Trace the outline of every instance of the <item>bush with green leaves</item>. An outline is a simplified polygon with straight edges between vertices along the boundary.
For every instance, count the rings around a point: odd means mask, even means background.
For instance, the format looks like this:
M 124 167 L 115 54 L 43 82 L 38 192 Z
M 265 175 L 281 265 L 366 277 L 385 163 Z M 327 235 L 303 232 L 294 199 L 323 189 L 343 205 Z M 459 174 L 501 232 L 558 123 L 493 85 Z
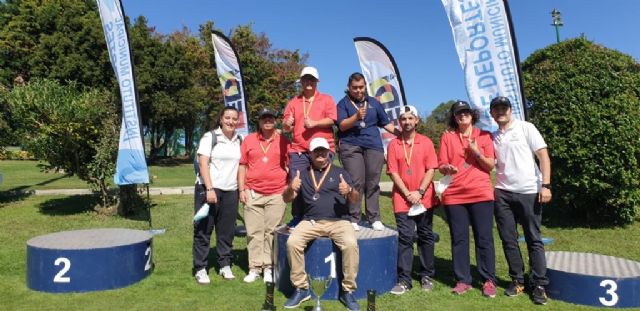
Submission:
M 552 175 L 554 191 L 552 206 L 554 214 L 590 224 L 619 225 L 631 223 L 636 218 L 640 195 L 640 64 L 630 56 L 594 43 L 582 37 L 562 42 L 534 52 L 524 63 L 522 67 L 526 93 L 533 104 L 530 113 L 530 119 L 542 133 L 548 145 L 552 161 Z
M 108 193 L 108 181 L 114 176 L 119 130 L 119 122 L 111 93 L 104 90 L 78 87 L 73 81 L 66 86 L 51 80 L 33 80 L 26 85 L 16 87 L 4 95 L 11 109 L 13 120 L 17 127 L 23 148 L 39 160 L 46 161 L 46 168 L 64 169 L 68 173 L 77 175 L 81 179 L 86 181 L 100 193 L 102 206 L 106 207 L 115 203 L 115 197 Z

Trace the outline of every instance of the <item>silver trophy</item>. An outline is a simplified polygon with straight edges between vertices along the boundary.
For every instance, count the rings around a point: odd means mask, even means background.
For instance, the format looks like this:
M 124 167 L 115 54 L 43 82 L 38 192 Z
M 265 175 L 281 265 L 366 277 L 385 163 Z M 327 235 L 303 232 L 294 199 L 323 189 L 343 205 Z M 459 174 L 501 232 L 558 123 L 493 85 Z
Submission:
M 320 297 L 325 293 L 326 289 L 330 286 L 332 279 L 330 275 L 328 276 L 309 276 L 309 282 L 312 290 L 316 297 L 316 304 L 313 310 L 316 311 L 322 311 L 323 309 L 320 302 Z

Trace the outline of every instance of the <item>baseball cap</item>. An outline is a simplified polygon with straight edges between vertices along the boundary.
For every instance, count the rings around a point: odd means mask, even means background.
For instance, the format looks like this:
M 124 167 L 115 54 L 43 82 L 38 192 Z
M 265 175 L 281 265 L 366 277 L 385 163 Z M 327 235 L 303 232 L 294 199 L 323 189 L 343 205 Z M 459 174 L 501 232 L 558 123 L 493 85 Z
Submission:
M 326 139 L 321 137 L 315 137 L 317 138 L 313 138 L 310 143 L 310 151 L 314 151 L 314 150 L 319 148 L 330 149 L 329 145 Z
M 405 113 L 412 113 L 414 116 L 419 117 L 419 115 L 417 109 L 413 106 L 409 105 L 405 105 L 405 106 L 401 108 L 401 112 L 400 115 L 404 114 Z
M 306 75 L 310 75 L 314 77 L 317 80 L 319 80 L 319 74 L 317 69 L 313 67 L 307 66 L 308 67 L 304 67 L 300 75 L 300 77 L 302 77 Z
M 506 97 L 502 96 L 498 96 L 498 97 L 493 98 L 490 103 L 490 109 L 495 107 L 498 106 L 506 106 L 510 108 L 512 107 L 510 100 Z
M 266 116 L 271 116 L 276 117 L 277 115 L 278 114 L 274 111 L 266 107 L 261 110 L 260 109 L 259 115 L 259 119 L 260 119 Z
M 457 100 L 451 107 L 451 112 L 455 115 L 462 111 L 468 110 L 470 111 L 472 110 L 470 106 L 467 102 L 461 100 Z

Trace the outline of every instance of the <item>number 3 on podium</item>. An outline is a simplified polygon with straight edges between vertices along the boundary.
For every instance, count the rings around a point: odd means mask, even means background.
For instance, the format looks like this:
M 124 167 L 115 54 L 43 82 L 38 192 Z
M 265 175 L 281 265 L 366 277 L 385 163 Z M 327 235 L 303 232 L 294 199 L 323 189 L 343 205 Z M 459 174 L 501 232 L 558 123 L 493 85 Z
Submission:
M 604 297 L 599 297 L 599 300 L 602 305 L 609 307 L 616 305 L 619 299 L 619 297 L 615 291 L 617 290 L 617 284 L 615 281 L 606 279 L 608 280 L 603 280 L 600 284 L 600 286 L 605 288 L 610 287 L 606 290 L 606 294 L 610 296 L 611 298 L 612 299 L 608 300 Z

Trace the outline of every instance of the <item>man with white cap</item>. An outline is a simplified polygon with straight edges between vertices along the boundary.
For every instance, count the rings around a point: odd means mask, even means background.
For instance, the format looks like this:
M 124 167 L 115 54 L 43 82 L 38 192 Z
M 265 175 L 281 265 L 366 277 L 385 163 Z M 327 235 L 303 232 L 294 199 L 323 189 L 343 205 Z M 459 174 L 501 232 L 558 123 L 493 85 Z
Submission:
M 311 297 L 305 266 L 304 251 L 308 243 L 319 237 L 330 237 L 342 253 L 342 269 L 343 275 L 340 298 L 349 310 L 361 310 L 353 294 L 357 287 L 356 283 L 359 261 L 359 252 L 355 232 L 350 222 L 349 203 L 356 202 L 359 198 L 359 193 L 353 188 L 350 176 L 343 168 L 333 165 L 329 158 L 330 146 L 325 138 L 318 137 L 311 140 L 310 147 L 311 168 L 292 172 L 294 177 L 283 194 L 285 202 L 290 202 L 297 197 L 303 201 L 302 208 L 294 216 L 302 219 L 293 229 L 287 243 L 287 250 L 288 258 L 291 268 L 290 276 L 292 284 L 296 288 L 293 294 L 284 305 L 285 308 L 295 308 Z
M 392 195 L 394 212 L 399 236 L 398 241 L 397 284 L 390 292 L 397 295 L 403 294 L 412 287 L 413 243 L 417 230 L 417 240 L 420 268 L 418 272 L 421 288 L 425 291 L 430 291 L 433 286 L 433 278 L 435 274 L 434 259 L 434 251 L 435 237 L 432 230 L 434 209 L 438 204 L 432 181 L 438 164 L 434 146 L 431 140 L 427 137 L 417 133 L 416 128 L 419 122 L 419 117 L 416 107 L 406 105 L 399 116 L 399 120 L 403 135 L 392 140 L 387 146 L 387 172 L 390 176 L 394 184 Z
M 318 137 L 322 137 L 328 142 L 331 153 L 329 157 L 332 157 L 334 151 L 333 140 L 333 131 L 332 127 L 335 123 L 337 119 L 336 104 L 332 97 L 329 95 L 318 92 L 317 87 L 319 81 L 319 75 L 317 69 L 313 67 L 304 67 L 300 75 L 300 80 L 302 87 L 301 93 L 291 99 L 284 110 L 283 121 L 283 128 L 284 132 L 292 132 L 292 143 L 289 149 L 289 178 L 292 179 L 296 171 L 301 171 L 306 170 L 309 166 L 309 145 L 312 139 Z M 292 212 L 300 208 L 302 208 L 297 201 L 292 203 Z

